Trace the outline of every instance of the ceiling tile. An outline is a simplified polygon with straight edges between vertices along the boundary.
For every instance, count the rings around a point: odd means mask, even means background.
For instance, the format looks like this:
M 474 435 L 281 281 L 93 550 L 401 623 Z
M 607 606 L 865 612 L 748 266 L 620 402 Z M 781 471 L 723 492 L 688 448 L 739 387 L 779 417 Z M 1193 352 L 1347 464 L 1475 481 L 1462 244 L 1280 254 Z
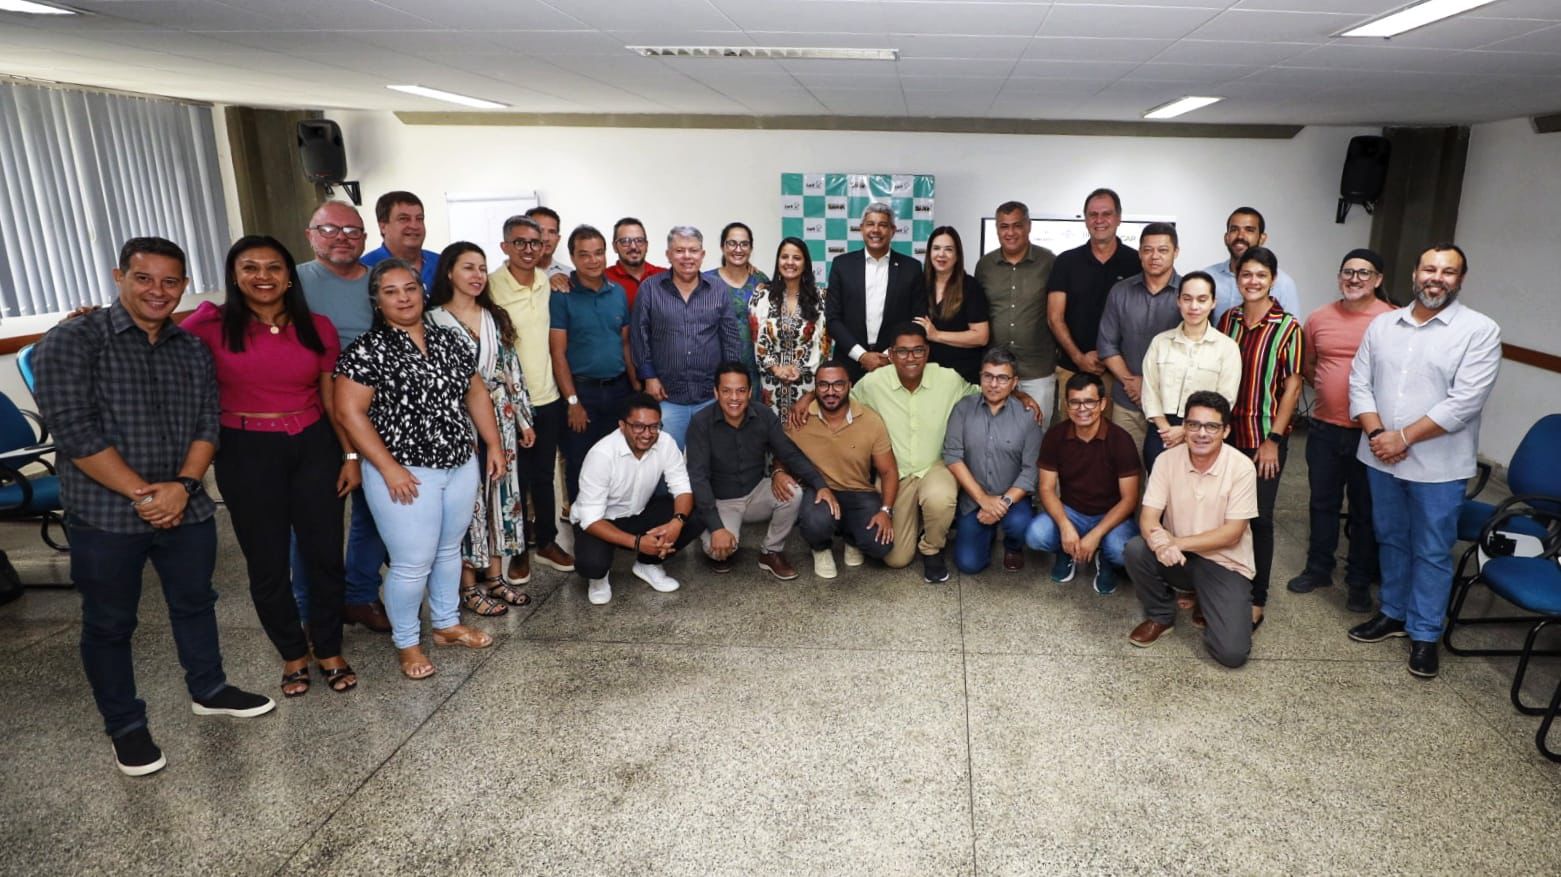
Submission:
M 1022 55 L 1025 59 L 1129 61 L 1141 62 L 1150 60 L 1173 44 L 1172 40 L 1100 38 L 1087 39 L 1055 38 L 1038 37 L 1031 42 Z
M 1173 44 L 1152 59 L 1154 63 L 1241 65 L 1266 66 L 1281 62 L 1295 55 L 1313 48 L 1313 43 L 1259 42 L 1254 36 L 1251 40 L 1243 42 L 1184 39 Z
M 1530 52 L 1553 54 L 1561 54 L 1561 24 L 1536 30 L 1526 34 L 1508 39 L 1496 41 L 1484 46 L 1484 48 L 1501 51 Z
M 1333 34 L 1360 21 L 1360 16 L 1330 13 L 1251 11 L 1231 10 L 1217 16 L 1189 35 L 1190 39 L 1244 41 L 1259 39 L 1266 41 L 1323 43 L 1331 39 Z
M 1017 78 L 1115 79 L 1125 75 L 1139 65 L 1133 62 L 1113 61 L 1081 61 L 1021 59 L 1015 65 L 1010 75 Z
M 1219 10 L 1207 8 L 1182 8 L 1151 6 L 1134 7 L 1130 15 L 1108 6 L 1058 6 L 1053 7 L 1036 35 L 1068 38 L 1077 37 L 1175 39 L 1188 35 L 1216 15 Z
M 481 31 L 496 29 L 520 29 L 571 30 L 589 26 L 581 20 L 558 10 L 555 6 L 538 0 L 465 0 L 439 4 L 436 12 L 430 12 L 430 4 L 425 0 L 378 0 L 379 4 L 407 13 L 429 18 L 439 27 L 454 29 L 471 29 Z
M 670 26 L 690 30 L 723 30 L 735 26 L 730 18 L 706 0 L 655 0 L 651 2 L 624 2 L 620 0 L 549 0 L 548 5 L 591 26 L 604 30 L 662 29 Z
M 1470 17 L 1494 17 L 1538 20 L 1561 22 L 1561 6 L 1553 0 L 1499 0 L 1501 1 L 1465 14 Z
M 965 58 L 990 60 L 995 59 L 1018 59 L 1031 43 L 1030 37 L 990 36 L 925 35 L 893 33 L 888 36 L 891 45 L 899 50 L 900 58 Z
M 1236 9 L 1247 10 L 1305 12 L 1346 13 L 1355 15 L 1364 21 L 1407 5 L 1414 0 L 1241 0 L 1236 5 Z
M 731 24 L 744 30 L 801 33 L 813 31 L 860 34 L 885 33 L 889 23 L 879 3 L 865 3 L 854 0 L 738 0 L 713 0 L 714 4 Z
M 1435 49 L 1371 46 L 1342 42 L 1318 46 L 1290 58 L 1282 63 L 1284 67 L 1304 67 L 1344 69 L 1366 71 L 1415 71 L 1434 72 L 1463 69 L 1465 54 Z
M 1046 3 L 983 2 L 957 3 L 890 0 L 879 4 L 887 20 L 886 25 L 892 32 L 963 35 L 1032 36 L 1049 13 Z
M 1144 80 L 1185 83 L 1216 84 L 1240 79 L 1262 68 L 1252 66 L 1220 65 L 1172 64 L 1154 62 L 1138 66 L 1122 78 L 1132 80 Z

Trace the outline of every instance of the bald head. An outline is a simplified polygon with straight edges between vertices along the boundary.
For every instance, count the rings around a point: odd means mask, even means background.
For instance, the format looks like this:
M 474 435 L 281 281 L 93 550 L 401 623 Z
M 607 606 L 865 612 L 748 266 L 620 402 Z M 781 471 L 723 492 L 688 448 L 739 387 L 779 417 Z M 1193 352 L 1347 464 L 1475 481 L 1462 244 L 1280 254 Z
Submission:
M 317 259 L 339 271 L 354 266 L 363 254 L 365 244 L 363 220 L 354 206 L 345 203 L 332 201 L 322 204 L 312 215 L 307 232 L 310 244 Z

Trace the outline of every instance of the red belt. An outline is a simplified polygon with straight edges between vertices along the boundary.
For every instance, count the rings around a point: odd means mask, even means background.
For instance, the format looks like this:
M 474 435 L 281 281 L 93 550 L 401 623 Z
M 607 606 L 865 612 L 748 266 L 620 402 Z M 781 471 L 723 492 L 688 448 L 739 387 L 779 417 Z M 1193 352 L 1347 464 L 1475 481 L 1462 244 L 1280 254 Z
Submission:
M 254 432 L 284 432 L 289 435 L 297 435 L 321 419 L 321 410 L 313 409 L 304 412 L 277 417 L 255 417 L 226 413 L 220 415 L 219 422 L 222 427 Z

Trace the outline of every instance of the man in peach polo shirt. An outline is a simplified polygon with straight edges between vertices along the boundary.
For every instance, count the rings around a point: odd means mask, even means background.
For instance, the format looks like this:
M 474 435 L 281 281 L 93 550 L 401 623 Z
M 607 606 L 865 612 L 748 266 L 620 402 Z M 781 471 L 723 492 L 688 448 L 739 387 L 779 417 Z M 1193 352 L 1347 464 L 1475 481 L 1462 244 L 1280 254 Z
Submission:
M 1176 605 L 1173 589 L 1195 592 L 1205 623 L 1204 642 L 1213 660 L 1235 669 L 1247 662 L 1255 623 L 1251 619 L 1252 587 L 1255 563 L 1250 521 L 1257 516 L 1256 470 L 1251 460 L 1224 441 L 1230 430 L 1230 403 L 1216 392 L 1202 391 L 1191 394 L 1186 405 L 1184 443 L 1158 456 L 1141 504 L 1140 528 L 1143 535 L 1130 541 L 1125 552 L 1127 570 L 1136 587 L 1147 617 L 1128 637 L 1135 646 L 1147 647 L 1174 627 Z
M 1305 321 L 1302 374 L 1315 392 L 1306 445 L 1310 502 L 1310 525 L 1306 567 L 1286 585 L 1291 592 L 1304 593 L 1332 584 L 1339 538 L 1341 502 L 1348 496 L 1348 553 L 1345 571 L 1348 610 L 1369 613 L 1374 609 L 1370 586 L 1380 576 L 1366 466 L 1356 458 L 1361 432 L 1360 423 L 1349 415 L 1349 381 L 1352 364 L 1370 322 L 1394 307 L 1376 295 L 1383 281 L 1383 258 L 1370 249 L 1355 249 L 1343 258 L 1338 277 L 1339 298 L 1315 310 Z
M 538 563 L 563 572 L 574 571 L 574 558 L 557 544 L 555 463 L 566 419 L 566 407 L 554 377 L 548 337 L 551 294 L 547 272 L 538 263 L 547 246 L 543 228 L 530 216 L 518 215 L 505 220 L 501 246 L 507 261 L 490 275 L 490 289 L 494 302 L 505 309 L 516 329 L 516 347 L 532 402 L 536 440 L 530 448 L 520 448 L 516 457 L 524 496 L 528 496 Z M 513 555 L 504 574 L 509 585 L 528 583 L 531 573 L 529 552 Z

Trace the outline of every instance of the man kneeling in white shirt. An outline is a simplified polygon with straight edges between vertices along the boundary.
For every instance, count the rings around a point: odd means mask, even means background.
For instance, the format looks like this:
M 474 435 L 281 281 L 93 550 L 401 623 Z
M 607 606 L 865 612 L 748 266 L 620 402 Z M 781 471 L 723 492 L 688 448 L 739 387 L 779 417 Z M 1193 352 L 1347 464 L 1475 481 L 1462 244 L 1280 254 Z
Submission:
M 575 526 L 575 570 L 588 581 L 587 598 L 595 605 L 608 603 L 612 595 L 609 573 L 616 547 L 636 551 L 637 558 L 631 572 L 659 592 L 676 591 L 681 584 L 662 569 L 661 563 L 696 539 L 703 528 L 689 517 L 695 504 L 682 453 L 671 436 L 663 433 L 659 402 L 641 392 L 628 398 L 618 430 L 591 447 L 582 464 L 577 499 L 570 513 Z M 672 496 L 652 496 L 664 477 Z

